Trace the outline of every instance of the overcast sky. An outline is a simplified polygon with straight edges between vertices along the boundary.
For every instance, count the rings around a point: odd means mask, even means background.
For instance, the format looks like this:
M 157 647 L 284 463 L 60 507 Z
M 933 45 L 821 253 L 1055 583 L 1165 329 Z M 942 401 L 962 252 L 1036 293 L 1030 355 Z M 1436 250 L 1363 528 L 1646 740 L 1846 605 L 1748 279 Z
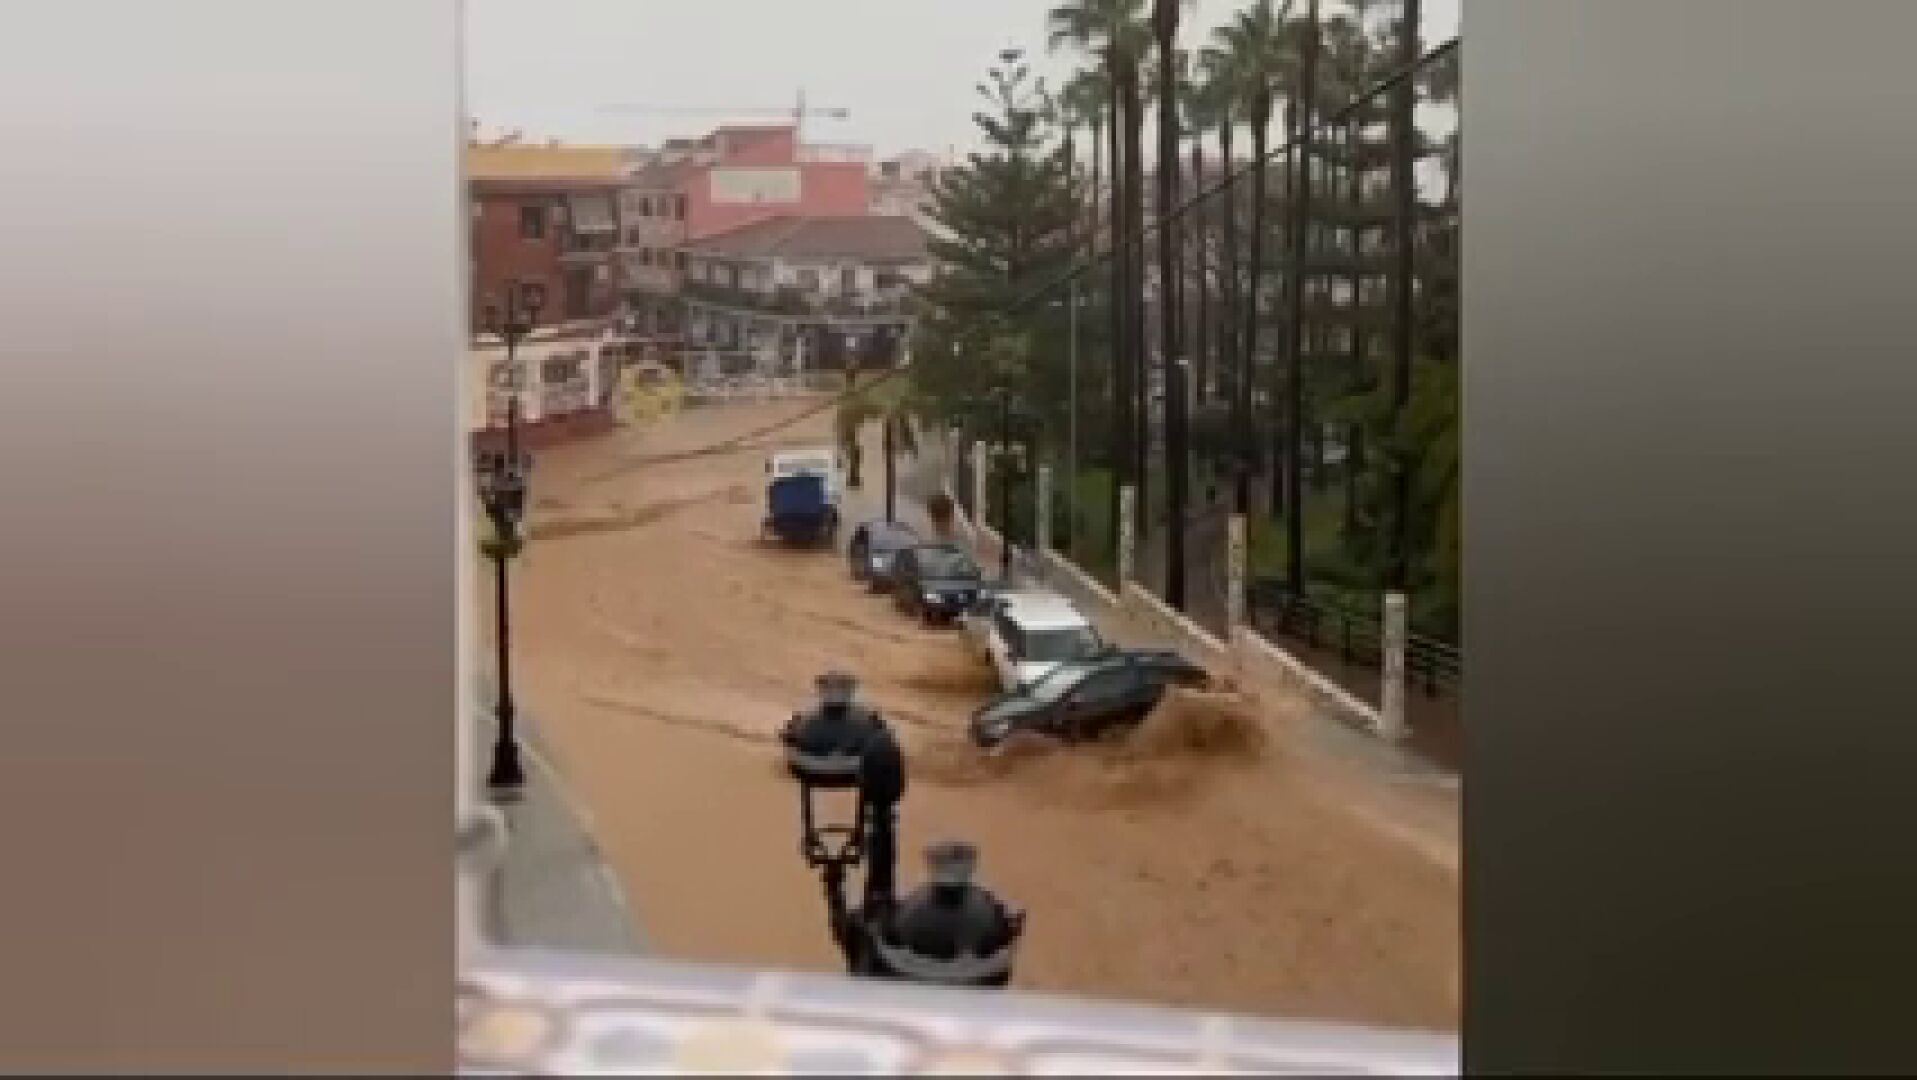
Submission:
M 466 107 L 487 134 L 520 127 L 529 138 L 654 145 L 667 138 L 699 135 L 719 121 L 762 119 L 777 122 L 803 87 L 812 106 L 849 109 L 849 120 L 810 119 L 805 136 L 812 141 L 866 143 L 883 155 L 909 149 L 968 151 L 976 145 L 971 116 L 979 101 L 973 87 L 1002 47 L 1023 46 L 1050 82 L 1079 63 L 1078 57 L 1045 54 L 1045 14 L 1054 0 L 466 0 Z M 1181 41 L 1199 43 L 1245 0 L 1196 0 L 1181 30 Z M 1428 47 L 1457 33 L 1460 0 L 1424 0 L 1424 36 Z M 607 115 L 600 107 L 614 103 L 740 111 L 739 115 Z M 1342 8 L 1341 0 L 1325 0 L 1327 14 Z

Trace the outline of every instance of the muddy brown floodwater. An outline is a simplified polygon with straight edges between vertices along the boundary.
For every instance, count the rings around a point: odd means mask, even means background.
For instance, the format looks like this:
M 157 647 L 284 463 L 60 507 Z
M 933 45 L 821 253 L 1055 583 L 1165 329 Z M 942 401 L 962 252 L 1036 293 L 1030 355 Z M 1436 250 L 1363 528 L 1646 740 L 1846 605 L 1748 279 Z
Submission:
M 912 776 L 902 813 L 902 879 L 916 880 L 922 844 L 948 836 L 979 843 L 982 879 L 1031 912 L 1015 985 L 1086 996 L 1455 1030 L 1459 908 L 1456 866 L 1431 858 L 1353 809 L 1358 789 L 1318 774 L 1288 743 L 1291 717 L 1253 713 L 1235 699 L 1194 694 L 1167 705 L 1130 741 L 1070 751 L 1027 749 L 985 761 L 963 743 L 963 723 L 987 684 L 949 630 L 927 630 L 849 581 L 840 555 L 773 549 L 758 542 L 765 446 L 697 457 L 684 452 L 756 429 L 803 406 L 781 402 L 693 410 L 653 427 L 541 452 L 529 541 L 515 573 L 515 660 L 522 704 L 581 804 L 653 947 L 666 956 L 752 965 L 836 971 L 818 883 L 797 856 L 797 791 L 777 768 L 773 737 L 825 667 L 851 668 L 903 739 Z M 785 443 L 820 443 L 829 436 L 829 412 L 778 436 Z

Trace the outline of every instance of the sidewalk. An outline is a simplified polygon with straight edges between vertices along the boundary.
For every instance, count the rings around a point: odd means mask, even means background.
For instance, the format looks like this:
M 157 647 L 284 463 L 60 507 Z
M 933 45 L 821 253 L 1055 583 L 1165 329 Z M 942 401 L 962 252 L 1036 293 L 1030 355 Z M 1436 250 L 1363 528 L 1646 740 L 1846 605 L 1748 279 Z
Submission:
M 534 729 L 522 713 L 517 722 L 526 782 L 519 799 L 497 804 L 508 830 L 503 856 L 482 882 L 482 901 L 491 940 L 510 947 L 587 952 L 597 954 L 636 954 L 644 951 L 639 930 L 619 886 L 593 840 L 590 820 L 571 795 Z M 483 707 L 476 720 L 483 760 L 489 755 L 495 730 L 490 707 Z M 490 689 L 480 695 L 482 703 L 492 701 Z

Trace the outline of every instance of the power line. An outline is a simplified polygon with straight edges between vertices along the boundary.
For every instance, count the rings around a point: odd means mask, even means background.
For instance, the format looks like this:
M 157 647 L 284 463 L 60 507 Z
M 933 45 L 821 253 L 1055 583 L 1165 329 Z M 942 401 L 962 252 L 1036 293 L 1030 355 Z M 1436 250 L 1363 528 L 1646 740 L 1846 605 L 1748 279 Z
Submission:
M 864 391 L 904 374 L 909 368 L 896 368 L 881 372 L 868 381 L 808 407 L 790 417 L 697 449 L 634 459 L 592 477 L 596 482 L 653 464 L 667 464 L 746 449 L 752 443 L 796 425 Z M 1142 253 L 1146 240 L 1208 200 L 1223 193 L 1245 176 L 1302 145 L 1303 139 L 1294 137 L 1217 181 L 1211 188 L 1197 192 L 1124 244 L 1136 244 Z M 1350 118 L 1360 107 L 1393 88 L 1457 47 L 1460 39 L 1455 35 L 1378 81 L 1317 123 L 1330 128 Z M 1117 247 L 1101 252 L 1091 251 L 1087 260 L 1011 303 L 996 318 L 985 320 L 988 328 L 1007 315 L 1019 312 L 1108 261 Z M 952 343 L 956 346 L 970 336 L 986 332 L 976 324 L 957 333 Z

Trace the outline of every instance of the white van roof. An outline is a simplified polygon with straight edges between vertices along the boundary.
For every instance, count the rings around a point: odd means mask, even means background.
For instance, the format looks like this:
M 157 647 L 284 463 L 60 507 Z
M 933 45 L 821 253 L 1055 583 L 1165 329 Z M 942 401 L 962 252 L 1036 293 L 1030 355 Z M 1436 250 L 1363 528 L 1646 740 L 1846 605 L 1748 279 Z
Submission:
M 830 472 L 836 468 L 836 454 L 829 447 L 776 453 L 770 457 L 770 464 L 773 472 L 778 473 L 801 470 Z

